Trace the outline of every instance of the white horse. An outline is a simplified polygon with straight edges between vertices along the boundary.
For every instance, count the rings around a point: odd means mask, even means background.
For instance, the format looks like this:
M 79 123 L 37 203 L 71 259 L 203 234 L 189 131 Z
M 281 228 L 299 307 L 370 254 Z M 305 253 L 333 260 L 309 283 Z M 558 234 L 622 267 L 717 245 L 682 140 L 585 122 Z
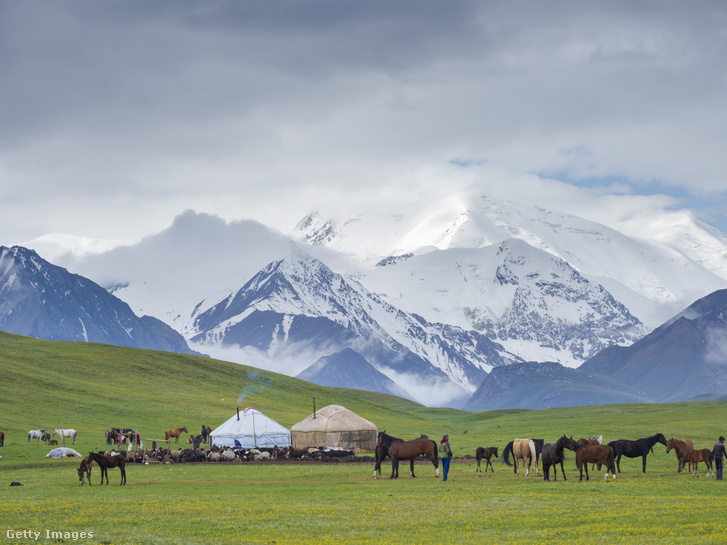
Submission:
M 34 430 L 30 430 L 28 433 L 28 445 L 29 447 L 32 439 L 37 439 L 39 445 L 42 438 L 45 433 L 47 433 L 47 429 L 43 428 L 43 429 Z
M 73 444 L 75 444 L 76 433 L 76 429 L 54 429 L 52 436 L 54 436 L 57 434 L 61 436 L 62 442 L 65 446 L 65 438 L 70 436 L 73 440 Z

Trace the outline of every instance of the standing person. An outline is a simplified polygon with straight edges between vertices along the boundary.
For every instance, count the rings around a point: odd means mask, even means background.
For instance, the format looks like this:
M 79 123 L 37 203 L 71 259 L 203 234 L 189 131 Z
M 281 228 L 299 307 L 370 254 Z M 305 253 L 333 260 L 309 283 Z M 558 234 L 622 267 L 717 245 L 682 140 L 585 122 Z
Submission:
M 716 477 L 717 480 L 722 480 L 723 474 L 723 457 L 727 455 L 727 450 L 724 443 L 726 438 L 720 435 L 719 441 L 714 447 L 712 452 L 715 463 Z
M 442 463 L 443 478 L 443 482 L 446 482 L 448 479 L 448 473 L 452 456 L 451 448 L 449 442 L 449 438 L 448 434 L 444 434 L 440 442 L 439 449 L 440 458 Z

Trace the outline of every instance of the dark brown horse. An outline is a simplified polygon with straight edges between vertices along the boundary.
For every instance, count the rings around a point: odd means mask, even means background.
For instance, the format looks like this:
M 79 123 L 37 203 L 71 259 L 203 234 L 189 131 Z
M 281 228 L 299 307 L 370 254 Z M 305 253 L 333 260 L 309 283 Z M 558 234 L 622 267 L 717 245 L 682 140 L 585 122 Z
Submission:
M 565 447 L 570 450 L 574 450 L 574 442 L 571 435 L 570 439 L 564 435 L 557 440 L 555 444 L 547 444 L 543 446 L 542 453 L 542 462 L 544 474 L 544 480 L 549 481 L 549 469 L 553 466 L 554 480 L 557 481 L 557 464 L 560 462 L 563 479 L 567 480 L 564 470 L 563 462 L 564 458 L 563 451 Z
M 677 458 L 678 464 L 678 473 L 682 472 L 683 468 L 682 459 L 684 457 L 693 450 L 693 442 L 689 440 L 684 440 L 684 441 L 672 438 L 670 438 L 667 442 L 666 448 L 665 452 L 667 453 L 674 449 Z
M 121 474 L 121 480 L 120 485 L 125 485 L 126 483 L 125 458 L 121 455 L 106 456 L 93 452 L 89 452 L 89 463 L 95 461 L 99 466 L 101 470 L 101 484 L 103 484 L 104 474 L 106 477 L 106 483 L 108 486 L 108 469 L 119 467 Z
M 439 468 L 438 449 L 436 443 L 432 440 L 422 437 L 413 440 L 407 441 L 387 435 L 385 432 L 379 432 L 377 439 L 377 445 L 387 445 L 388 453 L 392 460 L 392 475 L 389 479 L 398 478 L 398 470 L 399 460 L 409 460 L 411 476 L 415 478 L 414 471 L 414 461 L 424 454 L 432 463 L 436 470 L 436 476 L 439 477 Z
M 493 456 L 498 457 L 498 447 L 478 447 L 476 450 L 476 454 L 477 466 L 476 471 L 482 472 L 480 465 L 482 459 L 486 459 L 486 467 L 485 472 L 487 472 L 488 465 L 492 470 L 494 474 L 494 469 L 491 463 L 491 457 Z
M 87 475 L 88 485 L 91 486 L 91 479 L 92 461 L 90 457 L 86 457 L 82 459 L 82 460 L 78 469 L 78 475 L 82 487 L 84 484 L 84 479 Z
M 616 470 L 614 453 L 611 447 L 603 445 L 584 446 L 577 442 L 573 442 L 576 458 L 576 464 L 577 468 L 580 473 L 580 477 L 579 481 L 582 481 L 584 466 L 586 474 L 586 480 L 589 480 L 587 463 L 595 463 L 606 466 L 605 480 L 607 480 L 609 470 L 612 474 L 614 480 L 616 477 Z
M 684 468 L 688 462 L 692 471 L 692 477 L 699 477 L 698 468 L 699 461 L 705 463 L 707 470 L 707 477 L 709 477 L 712 466 L 712 452 L 708 449 L 695 449 L 687 453 L 680 461 Z
M 165 432 L 165 439 L 169 441 L 170 437 L 174 437 L 175 439 L 175 443 L 178 443 L 179 438 L 182 432 L 183 433 L 188 433 L 188 431 L 186 427 L 181 427 L 183 428 L 171 429 L 167 429 Z
M 381 464 L 385 459 L 388 455 L 388 448 L 385 444 L 381 444 L 376 446 L 375 451 L 375 459 L 374 478 L 377 479 L 381 473 Z
M 4 432 L 0 431 L 0 447 L 3 447 L 4 445 L 4 440 L 5 436 Z

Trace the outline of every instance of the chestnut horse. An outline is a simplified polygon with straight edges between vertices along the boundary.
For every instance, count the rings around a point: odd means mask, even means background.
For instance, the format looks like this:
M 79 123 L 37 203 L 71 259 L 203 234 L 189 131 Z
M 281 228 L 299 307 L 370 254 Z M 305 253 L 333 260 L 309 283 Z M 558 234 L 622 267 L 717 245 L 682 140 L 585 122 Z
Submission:
M 684 457 L 693 450 L 693 442 L 689 440 L 682 441 L 674 438 L 670 438 L 667 442 L 666 448 L 665 452 L 667 453 L 674 449 L 677 458 L 678 464 L 678 473 L 681 473 L 684 467 L 681 460 Z
M 480 465 L 482 459 L 486 459 L 486 466 L 485 471 L 486 473 L 489 466 L 494 474 L 494 469 L 491 463 L 491 457 L 493 456 L 498 457 L 498 447 L 478 447 L 476 450 L 476 456 L 477 464 L 476 471 L 482 472 Z
M 398 478 L 398 470 L 399 460 L 410 460 L 410 468 L 411 476 L 415 478 L 414 471 L 414 462 L 421 455 L 425 455 L 432 463 L 436 470 L 435 475 L 439 478 L 439 466 L 438 449 L 435 442 L 423 436 L 417 439 L 407 441 L 387 435 L 384 430 L 377 435 L 377 446 L 386 445 L 388 453 L 392 460 L 392 475 L 389 479 Z
M 103 484 L 104 474 L 106 477 L 106 483 L 108 486 L 108 469 L 118 467 L 121 473 L 121 480 L 120 485 L 125 485 L 126 483 L 125 458 L 121 455 L 106 456 L 91 451 L 89 454 L 89 465 L 94 461 L 98 464 L 101 470 L 101 484 Z
M 503 455 L 503 461 L 508 465 L 512 465 L 509 460 L 509 454 L 512 453 L 514 462 L 514 472 L 519 477 L 518 464 L 518 459 L 523 460 L 523 466 L 525 470 L 524 476 L 529 476 L 529 469 L 531 460 L 536 460 L 535 467 L 537 476 L 538 472 L 537 457 L 535 442 L 531 439 L 515 439 L 506 446 Z
M 170 437 L 174 437 L 175 439 L 175 443 L 178 443 L 179 437 L 182 433 L 188 433 L 188 431 L 186 427 L 181 427 L 183 428 L 171 429 L 167 429 L 165 432 L 165 439 L 169 441 Z
M 680 461 L 684 468 L 688 462 L 692 471 L 692 478 L 699 476 L 698 471 L 698 463 L 703 461 L 707 468 L 707 477 L 709 477 L 712 466 L 712 452 L 708 449 L 695 449 L 686 454 Z
M 606 466 L 605 480 L 607 481 L 609 470 L 612 474 L 614 480 L 616 477 L 616 469 L 614 451 L 610 446 L 600 445 L 588 446 L 584 446 L 577 442 L 573 442 L 576 458 L 576 466 L 580 473 L 580 477 L 579 481 L 582 481 L 584 466 L 585 468 L 587 482 L 589 478 L 587 463 L 595 463 Z

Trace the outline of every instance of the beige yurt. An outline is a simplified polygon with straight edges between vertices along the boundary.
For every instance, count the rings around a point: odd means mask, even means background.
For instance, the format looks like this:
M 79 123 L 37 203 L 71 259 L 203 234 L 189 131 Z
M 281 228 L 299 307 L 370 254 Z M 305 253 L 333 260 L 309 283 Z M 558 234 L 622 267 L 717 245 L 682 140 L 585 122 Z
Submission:
M 376 446 L 377 428 L 374 424 L 342 406 L 338 405 L 329 405 L 315 412 L 305 419 L 291 427 L 291 440 L 294 448 L 305 448 L 316 447 L 335 448 L 355 450 L 374 450 Z

